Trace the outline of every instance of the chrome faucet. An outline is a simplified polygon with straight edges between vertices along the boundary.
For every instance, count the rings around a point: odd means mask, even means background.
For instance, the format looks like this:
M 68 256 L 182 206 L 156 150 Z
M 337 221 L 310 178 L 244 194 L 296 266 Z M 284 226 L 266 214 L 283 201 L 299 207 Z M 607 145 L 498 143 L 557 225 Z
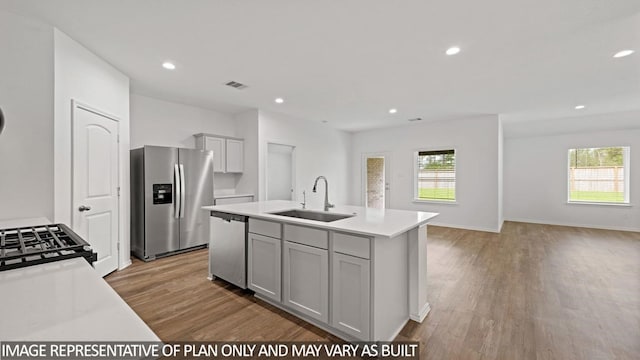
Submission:
M 302 209 L 306 209 L 306 192 L 307 191 L 303 190 L 303 202 L 299 204 L 303 205 L 302 206 Z
M 329 203 L 328 196 L 328 183 L 327 179 L 323 176 L 318 176 L 315 180 L 314 185 L 312 190 L 314 193 L 317 192 L 317 184 L 320 179 L 324 180 L 325 184 L 325 192 L 324 207 L 324 211 L 328 211 L 329 209 L 334 207 L 334 205 Z

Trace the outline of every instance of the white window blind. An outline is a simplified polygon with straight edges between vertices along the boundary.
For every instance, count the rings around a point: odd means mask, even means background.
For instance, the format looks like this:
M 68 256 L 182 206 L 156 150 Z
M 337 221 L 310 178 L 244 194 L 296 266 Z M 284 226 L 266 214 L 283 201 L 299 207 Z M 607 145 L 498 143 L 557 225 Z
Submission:
M 629 160 L 630 148 L 621 146 L 615 147 L 581 148 L 569 149 L 568 188 L 568 202 L 609 203 L 629 203 Z
M 455 149 L 448 149 L 446 150 L 440 150 L 418 151 L 416 154 L 416 183 L 415 196 L 416 200 L 456 201 L 456 173 L 455 169 L 456 161 Z

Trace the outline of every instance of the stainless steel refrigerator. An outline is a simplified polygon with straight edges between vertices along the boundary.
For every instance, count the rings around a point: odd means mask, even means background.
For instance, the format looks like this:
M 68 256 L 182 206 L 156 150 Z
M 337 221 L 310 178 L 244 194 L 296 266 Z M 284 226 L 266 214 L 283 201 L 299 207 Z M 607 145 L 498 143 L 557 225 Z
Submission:
M 146 261 L 190 249 L 205 246 L 209 241 L 209 214 L 200 207 L 213 204 L 213 151 L 153 146 L 145 146 L 130 151 L 131 183 L 131 245 L 134 255 Z

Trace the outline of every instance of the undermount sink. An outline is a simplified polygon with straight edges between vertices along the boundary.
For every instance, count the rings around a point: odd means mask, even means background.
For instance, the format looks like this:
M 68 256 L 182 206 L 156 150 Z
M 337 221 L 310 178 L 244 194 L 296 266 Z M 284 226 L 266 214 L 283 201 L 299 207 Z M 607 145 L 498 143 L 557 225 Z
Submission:
M 356 214 L 341 214 L 325 212 L 305 210 L 296 209 L 284 211 L 271 213 L 272 215 L 276 215 L 297 218 L 318 221 L 326 222 L 330 222 L 352 217 Z

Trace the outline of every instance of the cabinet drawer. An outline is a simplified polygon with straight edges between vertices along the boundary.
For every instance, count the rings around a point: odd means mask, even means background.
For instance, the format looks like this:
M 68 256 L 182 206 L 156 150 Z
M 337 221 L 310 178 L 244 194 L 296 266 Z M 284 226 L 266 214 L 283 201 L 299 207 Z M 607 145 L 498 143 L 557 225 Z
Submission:
M 263 235 L 279 239 L 281 238 L 281 225 L 280 223 L 262 220 L 251 218 L 249 218 L 249 232 L 251 233 Z
M 317 229 L 293 225 L 285 224 L 284 227 L 284 239 L 291 242 L 298 243 L 324 249 L 328 249 L 328 231 Z
M 370 238 L 339 233 L 333 233 L 333 251 L 339 253 L 350 255 L 366 259 L 370 259 Z
M 253 196 L 243 196 L 241 197 L 219 198 L 215 198 L 214 200 L 214 204 L 217 205 L 222 205 L 231 204 L 242 203 L 253 202 Z

